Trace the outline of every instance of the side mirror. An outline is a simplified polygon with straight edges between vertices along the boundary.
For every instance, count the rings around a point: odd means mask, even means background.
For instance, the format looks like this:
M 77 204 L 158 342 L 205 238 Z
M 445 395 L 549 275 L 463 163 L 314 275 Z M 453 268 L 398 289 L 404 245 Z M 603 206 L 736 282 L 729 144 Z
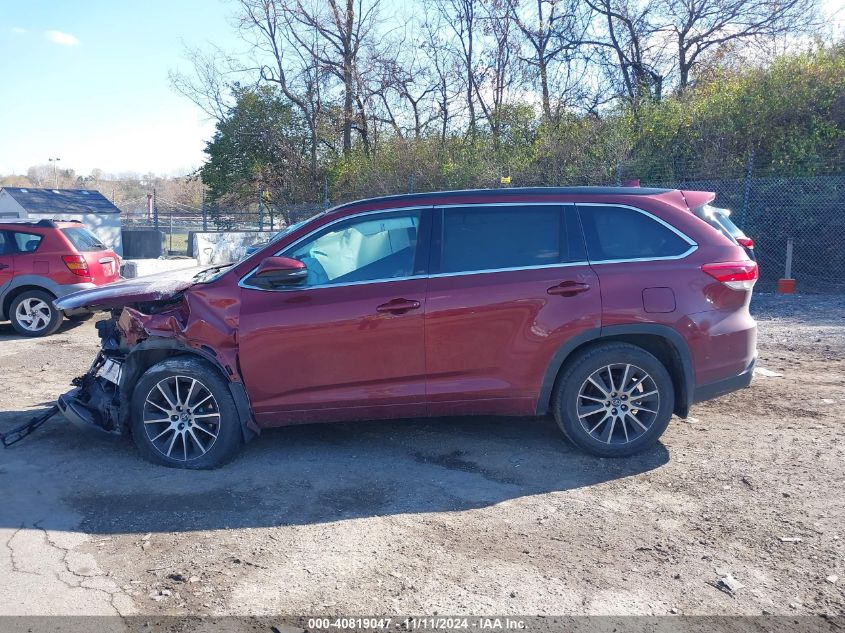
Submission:
M 286 257 L 272 256 L 264 259 L 252 277 L 253 283 L 258 286 L 265 288 L 278 288 L 298 284 L 307 279 L 308 273 L 306 265 L 301 261 Z

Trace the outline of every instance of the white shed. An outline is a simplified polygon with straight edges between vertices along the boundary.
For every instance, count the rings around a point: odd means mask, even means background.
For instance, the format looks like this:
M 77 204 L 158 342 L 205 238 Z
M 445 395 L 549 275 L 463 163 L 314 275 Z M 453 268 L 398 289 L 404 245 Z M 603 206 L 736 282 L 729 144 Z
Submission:
M 122 255 L 121 225 L 120 210 L 98 191 L 81 189 L 58 189 L 3 187 L 0 191 L 0 221 L 5 218 L 24 218 L 80 221 L 105 244 L 114 250 L 117 254 Z

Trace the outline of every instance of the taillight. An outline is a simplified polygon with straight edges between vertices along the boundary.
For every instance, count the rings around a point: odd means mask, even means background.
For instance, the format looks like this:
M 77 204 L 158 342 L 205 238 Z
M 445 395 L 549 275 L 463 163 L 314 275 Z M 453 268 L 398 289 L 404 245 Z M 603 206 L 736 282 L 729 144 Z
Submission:
M 736 240 L 738 244 L 746 248 L 750 249 L 754 249 L 754 243 L 752 238 L 744 237 L 737 237 Z
M 90 272 L 86 260 L 81 255 L 67 255 L 62 257 L 63 260 L 68 269 L 74 274 L 81 277 L 90 277 Z
M 750 290 L 758 278 L 758 267 L 756 262 L 750 261 L 743 261 L 739 262 L 722 262 L 706 264 L 701 267 L 701 270 L 723 284 L 735 290 Z

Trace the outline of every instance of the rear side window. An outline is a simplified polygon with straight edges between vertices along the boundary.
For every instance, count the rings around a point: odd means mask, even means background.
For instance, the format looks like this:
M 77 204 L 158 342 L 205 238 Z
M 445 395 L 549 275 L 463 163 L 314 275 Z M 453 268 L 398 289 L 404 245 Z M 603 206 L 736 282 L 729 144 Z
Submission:
M 697 208 L 693 211 L 695 215 L 709 224 L 721 233 L 733 241 L 737 238 L 745 238 L 746 236 L 742 230 L 729 218 L 730 210 L 714 208 L 709 205 L 704 205 Z
M 0 255 L 10 254 L 15 250 L 11 245 L 10 237 L 4 232 L 0 230 Z
M 650 259 L 681 256 L 692 246 L 672 230 L 651 217 L 634 209 L 614 206 L 582 206 L 579 208 L 587 244 L 588 255 L 591 261 Z
M 73 227 L 60 229 L 65 236 L 78 251 L 83 252 L 98 251 L 105 250 L 106 246 L 93 234 L 88 230 L 82 227 Z
M 11 234 L 14 241 L 14 245 L 19 253 L 30 253 L 36 251 L 42 240 L 42 236 L 37 234 L 19 232 L 15 232 Z
M 567 259 L 567 248 L 568 238 L 564 227 L 563 210 L 560 206 L 508 206 L 504 207 L 474 207 L 448 208 L 443 210 L 440 272 L 444 273 L 502 269 L 556 264 Z

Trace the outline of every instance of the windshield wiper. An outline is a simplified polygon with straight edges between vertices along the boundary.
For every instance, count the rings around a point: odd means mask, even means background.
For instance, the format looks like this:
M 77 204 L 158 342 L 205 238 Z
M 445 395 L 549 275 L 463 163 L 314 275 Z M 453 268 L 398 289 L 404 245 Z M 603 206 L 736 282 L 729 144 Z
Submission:
M 211 273 L 215 273 L 234 265 L 233 263 L 228 263 L 226 264 L 216 265 L 205 269 L 199 272 L 192 277 L 192 281 L 196 282 L 200 282 L 204 281 L 207 276 Z

